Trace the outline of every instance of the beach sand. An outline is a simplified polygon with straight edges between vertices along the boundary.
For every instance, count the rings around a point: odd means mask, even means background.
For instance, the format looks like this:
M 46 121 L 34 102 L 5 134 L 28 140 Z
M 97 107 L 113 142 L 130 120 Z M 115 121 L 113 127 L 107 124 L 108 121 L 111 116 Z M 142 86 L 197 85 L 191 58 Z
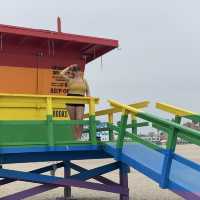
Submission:
M 158 184 L 157 184 L 145 176 L 134 170 L 132 168 L 129 177 L 130 200 L 179 200 L 184 199 L 173 193 L 168 190 L 164 190 L 159 188 Z M 115 200 L 119 199 L 119 195 L 114 194 L 105 192 L 102 192 L 77 188 L 72 188 L 72 194 L 75 199 L 80 200 Z M 188 144 L 186 145 L 177 145 L 177 153 L 193 160 L 200 163 L 200 148 L 194 145 Z M 28 183 L 20 182 L 16 182 L 0 187 L 0 197 L 2 197 L 37 185 L 37 184 Z M 63 188 L 58 188 L 26 199 L 31 200 L 55 200 L 59 198 L 63 197 Z M 32 163 L 28 164 L 20 164 L 4 165 L 5 168 L 12 169 L 27 171 L 47 165 L 47 163 Z M 88 169 L 96 167 L 114 161 L 110 159 L 105 159 L 103 160 L 92 160 L 78 161 L 74 162 Z M 112 178 L 112 180 L 118 181 L 118 171 L 107 174 L 106 173 L 106 177 Z M 56 173 L 57 176 L 63 176 L 63 170 L 59 169 Z

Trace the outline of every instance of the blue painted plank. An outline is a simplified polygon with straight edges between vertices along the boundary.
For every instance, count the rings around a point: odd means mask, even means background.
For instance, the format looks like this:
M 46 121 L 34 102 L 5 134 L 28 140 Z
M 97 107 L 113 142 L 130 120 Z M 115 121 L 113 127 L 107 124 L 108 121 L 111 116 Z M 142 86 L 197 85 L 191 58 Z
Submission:
M 192 196 L 196 199 L 200 199 L 200 165 L 182 157 L 178 155 L 174 154 L 173 156 L 170 174 L 169 179 L 169 185 L 166 187 L 187 199 Z M 118 158 L 119 160 L 141 172 L 157 182 L 161 182 L 162 172 L 162 167 L 164 163 L 164 157 L 168 155 L 163 152 L 160 152 L 149 148 L 141 144 L 129 143 L 125 144 L 122 150 L 122 154 Z M 115 144 L 111 143 L 105 146 L 105 151 L 110 154 L 114 157 L 116 157 L 117 148 L 116 148 Z
M 60 151 L 83 151 L 96 150 L 100 149 L 100 145 L 79 145 L 73 146 L 67 145 L 69 146 L 55 146 L 51 147 L 47 146 L 25 147 L 4 147 L 0 148 L 0 154 L 6 154 L 21 153 L 25 153 L 42 152 L 50 152 L 55 151 L 53 152 Z
M 105 145 L 104 150 L 108 153 L 115 157 L 117 156 L 117 160 L 121 161 L 130 166 L 134 168 L 157 182 L 159 182 L 161 177 L 162 166 L 164 155 L 161 153 L 144 146 L 144 145 L 133 143 L 128 143 L 124 145 L 121 155 L 118 156 L 116 152 L 117 150 L 115 144 L 111 143 Z
M 200 196 L 200 171 L 197 170 L 192 168 L 191 167 L 179 162 L 175 160 L 172 161 L 171 172 L 169 178 L 169 179 L 171 182 L 176 184 L 184 188 L 188 191 L 195 193 L 199 193 L 199 198 Z
M 180 186 L 175 183 L 174 183 L 170 181 L 168 186 L 170 190 L 183 197 L 184 199 L 189 200 L 200 200 L 200 196 L 199 192 L 195 192 L 197 193 L 189 191 L 187 189 Z
M 192 168 L 197 170 L 200 171 L 200 164 L 197 163 L 193 161 L 187 159 L 179 155 L 175 154 L 174 153 L 174 158 L 173 156 L 174 160 L 175 160 L 186 165 L 191 167 Z
M 73 160 L 93 159 L 99 159 L 110 158 L 111 156 L 106 153 L 102 150 L 87 150 L 82 151 L 64 151 L 48 152 L 28 153 L 13 153 L 0 155 L 0 163 L 3 164 L 21 163 L 40 162 L 52 161 Z
M 163 154 L 159 152 L 149 148 L 141 144 L 135 143 L 128 143 L 124 145 L 122 152 L 123 156 L 126 156 L 134 160 L 148 168 L 154 171 L 159 174 L 161 174 L 162 170 L 162 165 L 164 160 L 164 156 Z M 115 144 L 111 143 L 106 146 L 111 147 L 112 155 L 116 150 Z

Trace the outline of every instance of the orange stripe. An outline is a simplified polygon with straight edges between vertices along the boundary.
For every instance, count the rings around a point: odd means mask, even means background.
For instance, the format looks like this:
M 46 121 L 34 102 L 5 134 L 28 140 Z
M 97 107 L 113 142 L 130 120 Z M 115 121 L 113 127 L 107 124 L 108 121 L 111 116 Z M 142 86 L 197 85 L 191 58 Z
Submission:
M 56 72 L 55 70 L 49 69 L 40 68 L 39 67 L 38 72 L 36 68 L 18 67 L 0 66 L 0 93 L 12 93 L 39 94 L 47 94 L 64 95 L 66 91 L 67 87 L 66 88 L 65 82 Z

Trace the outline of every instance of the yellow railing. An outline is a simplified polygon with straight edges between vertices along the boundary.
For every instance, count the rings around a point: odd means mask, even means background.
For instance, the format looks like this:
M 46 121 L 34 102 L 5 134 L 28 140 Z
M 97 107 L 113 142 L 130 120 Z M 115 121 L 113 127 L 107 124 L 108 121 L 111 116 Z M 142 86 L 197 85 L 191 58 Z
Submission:
M 133 115 L 137 115 L 137 113 L 142 112 L 144 112 L 135 107 L 129 105 L 123 104 L 117 101 L 113 100 L 108 100 L 108 102 L 109 102 L 111 106 L 116 107 L 113 109 L 118 109 L 118 110 L 123 112 L 124 113 L 132 113 Z
M 158 108 L 159 109 L 175 115 L 178 116 L 190 116 L 197 115 L 199 114 L 185 109 L 174 106 L 169 104 L 158 102 L 156 104 L 156 108 Z
M 113 122 L 113 114 L 120 112 L 121 112 L 121 108 L 116 108 L 117 107 L 113 108 L 105 109 L 98 111 L 95 112 L 95 116 L 99 116 L 108 115 L 108 122 L 111 123 Z M 134 108 L 141 109 L 147 107 L 149 105 L 149 101 L 145 100 L 145 101 L 138 102 L 131 104 L 129 104 L 129 106 Z M 88 113 L 84 115 L 84 118 L 88 118 L 89 117 L 89 113 Z
M 0 94 L 0 120 L 42 120 L 46 119 L 46 115 L 50 115 L 58 113 L 58 116 L 54 116 L 54 119 L 59 119 L 68 118 L 67 110 L 66 108 L 66 104 L 88 104 L 89 106 L 89 112 L 92 116 L 95 112 L 95 104 L 99 103 L 99 99 L 98 98 L 90 97 L 81 97 L 63 96 L 41 95 L 35 95 L 13 94 Z M 67 113 L 63 114 L 62 116 L 62 111 Z M 59 112 L 61 112 L 61 114 L 59 117 Z

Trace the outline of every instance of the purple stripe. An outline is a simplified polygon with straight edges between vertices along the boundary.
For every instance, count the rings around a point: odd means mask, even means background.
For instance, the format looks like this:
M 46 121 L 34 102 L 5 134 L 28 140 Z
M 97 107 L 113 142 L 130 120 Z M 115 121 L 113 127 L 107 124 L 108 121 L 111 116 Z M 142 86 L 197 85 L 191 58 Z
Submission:
M 57 187 L 49 185 L 40 185 L 42 186 L 38 186 L 30 189 L 25 190 L 21 192 L 19 192 L 15 194 L 11 195 L 1 198 L 0 199 L 1 200 L 19 200 L 24 199 L 28 197 L 33 196 L 37 194 L 39 194 L 43 192 L 57 188 Z
M 172 190 L 173 192 L 183 197 L 184 199 L 189 200 L 200 200 L 200 192 L 198 193 L 186 192 L 182 191 Z

